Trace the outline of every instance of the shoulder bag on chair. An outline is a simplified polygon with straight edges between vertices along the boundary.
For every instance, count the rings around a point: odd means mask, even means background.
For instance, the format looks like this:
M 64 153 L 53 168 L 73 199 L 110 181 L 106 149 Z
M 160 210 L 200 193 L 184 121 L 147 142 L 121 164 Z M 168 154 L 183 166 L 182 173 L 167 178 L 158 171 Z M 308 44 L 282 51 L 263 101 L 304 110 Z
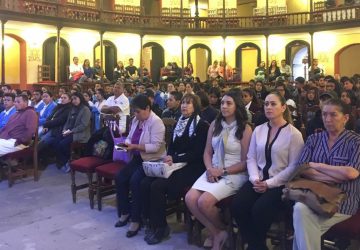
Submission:
M 126 138 L 126 137 L 121 134 L 118 124 L 114 121 L 113 122 L 109 122 L 109 126 L 108 127 L 112 136 L 114 144 L 113 155 L 113 161 L 122 161 L 126 163 L 128 163 L 130 160 L 130 154 L 123 145 L 124 145 Z M 120 135 L 119 137 L 115 137 L 114 135 L 114 131 L 116 131 L 117 129 Z
M 143 162 L 143 168 L 146 175 L 152 177 L 169 178 L 170 175 L 175 171 L 184 167 L 188 163 L 173 163 L 169 165 L 163 162 L 157 161 L 158 162 L 148 161 L 147 162 Z
M 302 202 L 310 208 L 316 213 L 322 216 L 327 217 L 332 217 L 339 209 L 340 204 L 346 199 L 346 195 L 344 191 L 334 185 L 318 181 L 307 179 L 300 176 L 302 171 L 309 168 L 308 164 L 303 164 L 305 165 L 300 166 L 296 177 L 292 180 L 288 182 L 283 190 L 283 199 L 287 199 Z

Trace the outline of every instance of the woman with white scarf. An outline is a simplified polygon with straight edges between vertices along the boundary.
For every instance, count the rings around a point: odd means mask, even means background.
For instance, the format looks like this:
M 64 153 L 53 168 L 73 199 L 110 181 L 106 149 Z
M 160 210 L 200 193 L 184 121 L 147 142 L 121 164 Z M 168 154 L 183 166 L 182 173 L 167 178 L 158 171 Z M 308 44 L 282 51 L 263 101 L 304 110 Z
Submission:
M 221 249 L 228 236 L 225 230 L 225 226 L 221 221 L 216 204 L 223 199 L 234 194 L 248 179 L 246 168 L 246 158 L 252 132 L 251 126 L 247 125 L 247 113 L 243 104 L 241 92 L 237 91 L 230 91 L 223 96 L 221 103 L 221 112 L 215 120 L 210 126 L 204 153 L 204 162 L 207 170 L 201 176 L 194 184 L 191 189 L 186 195 L 185 200 L 188 207 L 191 212 L 208 230 L 210 234 L 204 243 L 204 247 L 212 247 L 212 249 Z
M 174 163 L 187 163 L 184 167 L 172 173 L 168 179 L 163 178 L 147 177 L 142 180 L 141 185 L 141 193 L 143 202 L 143 216 L 147 223 L 148 228 L 145 232 L 146 235 L 144 239 L 149 245 L 158 244 L 169 235 L 170 230 L 167 224 L 166 217 L 166 199 L 175 200 L 184 195 L 185 190 L 189 188 L 203 172 L 205 168 L 202 156 L 205 148 L 207 132 L 209 126 L 207 122 L 200 118 L 200 105 L 199 98 L 192 94 L 185 94 L 181 101 L 181 116 L 175 126 L 171 142 L 168 148 L 167 156 L 164 158 L 164 162 L 170 165 Z

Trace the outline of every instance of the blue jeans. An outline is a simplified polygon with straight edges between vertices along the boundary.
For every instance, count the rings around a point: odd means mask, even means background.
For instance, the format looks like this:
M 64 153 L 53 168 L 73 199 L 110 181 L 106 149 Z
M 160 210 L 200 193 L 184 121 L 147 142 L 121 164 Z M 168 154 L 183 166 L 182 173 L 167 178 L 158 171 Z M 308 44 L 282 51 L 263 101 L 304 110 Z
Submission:
M 117 206 L 118 216 L 129 214 L 131 215 L 131 222 L 141 222 L 141 204 L 142 204 L 140 192 L 140 183 L 145 176 L 142 166 L 143 161 L 140 155 L 135 155 L 131 161 L 121 170 L 120 170 L 115 179 L 116 183 L 117 201 Z M 131 204 L 129 197 L 129 191 L 131 191 Z
M 64 137 L 62 135 L 59 139 L 59 137 L 56 138 L 58 142 L 59 143 L 55 144 L 56 156 L 57 160 L 60 165 L 61 166 L 65 165 L 70 159 L 71 153 L 71 144 L 73 141 L 73 135 L 69 135 Z

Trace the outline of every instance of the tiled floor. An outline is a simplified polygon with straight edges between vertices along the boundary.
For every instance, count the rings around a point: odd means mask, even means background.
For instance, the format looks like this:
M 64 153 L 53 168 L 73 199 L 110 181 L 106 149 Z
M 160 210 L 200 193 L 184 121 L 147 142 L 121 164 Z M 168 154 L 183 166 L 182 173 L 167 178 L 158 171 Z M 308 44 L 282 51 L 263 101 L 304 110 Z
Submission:
M 12 188 L 8 188 L 7 181 L 1 181 L 0 186 L 0 250 L 93 250 L 97 249 L 110 250 L 130 250 L 157 249 L 161 250 L 200 249 L 194 246 L 188 245 L 186 239 L 185 225 L 176 223 L 174 218 L 170 218 L 170 225 L 172 229 L 171 238 L 158 245 L 150 246 L 143 240 L 144 234 L 143 229 L 138 235 L 131 239 L 125 238 L 126 228 L 113 228 L 117 218 L 113 198 L 107 198 L 101 212 L 96 209 L 90 210 L 86 190 L 79 191 L 77 204 L 72 203 L 70 188 L 70 174 L 65 174 L 53 167 L 48 167 L 41 175 L 39 182 L 35 182 L 30 178 L 23 180 L 18 180 Z M 76 176 L 80 179 L 86 179 L 83 177 Z

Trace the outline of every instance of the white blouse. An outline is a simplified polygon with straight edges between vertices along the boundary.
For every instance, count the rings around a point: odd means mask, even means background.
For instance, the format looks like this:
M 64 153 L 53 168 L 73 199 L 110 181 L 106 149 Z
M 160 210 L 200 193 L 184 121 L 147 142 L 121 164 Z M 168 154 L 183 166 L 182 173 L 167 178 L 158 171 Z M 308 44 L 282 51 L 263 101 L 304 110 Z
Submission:
M 270 177 L 266 181 L 269 188 L 279 187 L 285 184 L 289 179 L 297 167 L 298 159 L 303 148 L 304 142 L 301 133 L 293 125 L 289 124 L 282 128 L 277 137 L 274 137 L 274 141 L 271 150 L 271 165 L 268 171 Z M 265 147 L 266 147 L 269 129 L 268 123 L 265 123 L 255 128 L 251 140 L 247 157 L 247 167 L 249 175 L 249 179 L 253 184 L 255 180 L 263 180 L 263 170 L 266 164 Z

